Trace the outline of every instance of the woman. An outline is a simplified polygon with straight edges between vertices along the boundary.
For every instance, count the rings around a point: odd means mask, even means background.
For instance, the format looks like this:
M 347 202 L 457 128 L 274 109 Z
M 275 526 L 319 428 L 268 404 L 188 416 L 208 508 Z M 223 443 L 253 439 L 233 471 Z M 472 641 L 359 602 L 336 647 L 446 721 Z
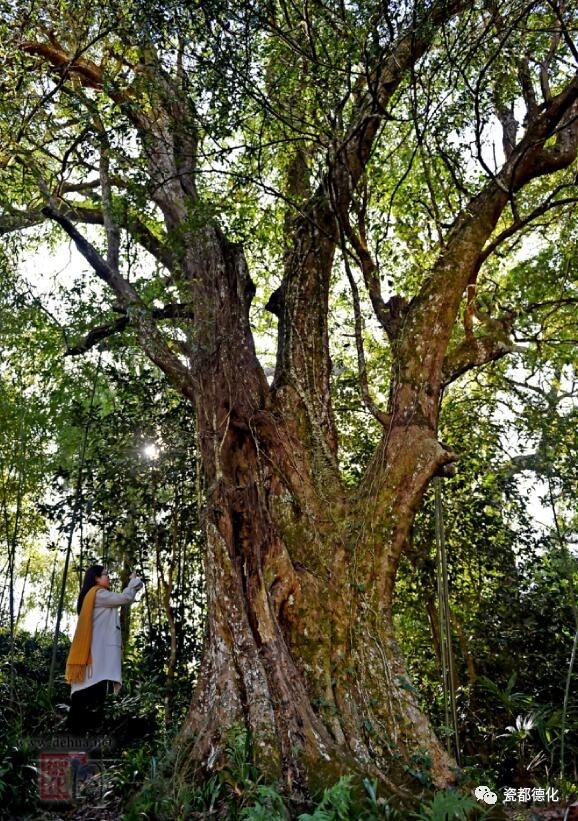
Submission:
M 116 693 L 121 688 L 121 631 L 119 613 L 120 606 L 132 604 L 137 591 L 143 586 L 143 581 L 132 572 L 128 585 L 121 594 L 109 590 L 110 583 L 108 573 L 102 565 L 93 565 L 86 572 L 77 605 L 79 618 L 67 660 L 65 679 L 71 684 L 71 706 L 68 718 L 69 731 L 81 732 L 94 728 L 100 723 L 102 710 L 110 681 Z

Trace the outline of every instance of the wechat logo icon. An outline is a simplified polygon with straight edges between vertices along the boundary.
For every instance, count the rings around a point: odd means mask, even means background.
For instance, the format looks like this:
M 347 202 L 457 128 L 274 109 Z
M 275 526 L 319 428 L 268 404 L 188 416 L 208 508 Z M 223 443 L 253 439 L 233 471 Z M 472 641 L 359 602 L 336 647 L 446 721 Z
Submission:
M 488 787 L 484 785 L 479 785 L 475 790 L 475 795 L 478 800 L 483 801 L 487 804 L 492 805 L 497 802 L 497 797 L 496 793 L 492 792 Z

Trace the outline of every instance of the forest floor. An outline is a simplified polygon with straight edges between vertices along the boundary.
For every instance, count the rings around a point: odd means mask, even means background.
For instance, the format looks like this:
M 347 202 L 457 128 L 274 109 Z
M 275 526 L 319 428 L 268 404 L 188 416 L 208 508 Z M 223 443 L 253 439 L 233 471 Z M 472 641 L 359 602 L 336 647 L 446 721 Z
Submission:
M 113 808 L 109 806 L 101 805 L 90 805 L 86 804 L 72 809 L 68 811 L 53 812 L 45 811 L 35 817 L 34 821 L 122 821 L 123 814 L 119 807 Z
M 123 815 L 118 800 L 111 796 L 106 800 L 95 804 L 87 801 L 70 808 L 57 811 L 46 810 L 35 817 L 34 821 L 122 821 Z M 510 806 L 503 807 L 503 818 L 509 821 L 578 821 L 578 800 L 571 803 L 555 803 L 538 807 L 534 806 L 530 807 Z M 353 817 L 350 821 L 357 821 Z
M 39 810 L 30 821 L 122 821 L 124 815 L 119 800 L 111 796 L 105 800 L 95 803 L 88 800 L 79 803 L 73 806 Z M 551 804 L 540 807 L 503 807 L 500 816 L 508 821 L 578 821 L 578 801 L 571 804 L 565 803 Z M 22 821 L 19 819 L 11 818 L 7 821 Z
M 504 813 L 508 821 L 558 821 L 559 818 L 563 821 L 578 821 L 578 802 L 571 802 L 573 803 L 564 802 L 548 804 L 543 806 L 522 807 L 513 805 L 504 807 Z

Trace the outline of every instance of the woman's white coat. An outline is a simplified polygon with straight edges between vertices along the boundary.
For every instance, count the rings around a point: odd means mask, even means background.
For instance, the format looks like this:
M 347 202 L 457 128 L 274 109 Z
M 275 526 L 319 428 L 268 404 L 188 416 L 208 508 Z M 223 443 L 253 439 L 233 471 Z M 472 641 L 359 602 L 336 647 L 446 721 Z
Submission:
M 71 684 L 71 694 L 91 686 L 103 680 L 110 680 L 115 682 L 115 693 L 120 688 L 122 680 L 122 646 L 119 610 L 120 606 L 132 604 L 137 591 L 143 586 L 142 580 L 135 578 L 130 580 L 123 593 L 115 593 L 104 588 L 99 589 L 96 594 L 93 615 L 93 626 L 91 648 L 92 663 L 87 669 L 85 681 Z

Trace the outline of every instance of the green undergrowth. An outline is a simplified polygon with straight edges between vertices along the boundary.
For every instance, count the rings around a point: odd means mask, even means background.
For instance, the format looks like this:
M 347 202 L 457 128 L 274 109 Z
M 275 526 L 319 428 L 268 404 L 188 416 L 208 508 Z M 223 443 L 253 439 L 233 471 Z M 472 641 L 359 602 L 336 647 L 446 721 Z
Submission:
M 355 788 L 353 776 L 345 776 L 323 791 L 322 796 L 308 803 L 283 794 L 274 786 L 259 782 L 247 783 L 237 792 L 231 789 L 227 779 L 217 774 L 197 788 L 193 786 L 172 788 L 168 784 L 150 783 L 144 788 L 124 816 L 125 820 L 154 819 L 160 821 L 183 821 L 202 818 L 231 819 L 242 821 L 374 821 L 415 819 L 419 821 L 464 821 L 477 818 L 490 818 L 489 813 L 470 797 L 452 789 L 434 793 L 429 799 L 416 803 L 415 810 L 397 810 L 385 797 L 380 797 L 377 783 L 367 779 L 363 781 L 363 795 Z M 497 819 L 503 817 L 499 811 L 494 810 L 490 816 Z
M 352 775 L 343 776 L 316 796 L 308 799 L 296 792 L 289 794 L 274 784 L 268 783 L 250 760 L 250 746 L 244 733 L 239 732 L 230 736 L 225 757 L 227 764 L 211 776 L 196 783 L 188 783 L 174 776 L 175 764 L 174 756 L 169 755 L 154 777 L 145 777 L 144 783 L 125 810 L 124 821 L 147 819 L 154 821 L 186 821 L 190 819 L 225 819 L 233 821 L 402 821 L 406 819 L 428 819 L 443 821 L 490 817 L 473 798 L 453 789 L 430 793 L 420 800 L 417 796 L 413 806 L 400 808 L 384 794 L 382 786 L 375 780 L 359 779 Z M 143 775 L 147 768 L 140 759 L 137 767 Z M 126 761 L 127 773 L 131 768 L 131 761 Z M 494 811 L 492 818 L 502 817 Z

